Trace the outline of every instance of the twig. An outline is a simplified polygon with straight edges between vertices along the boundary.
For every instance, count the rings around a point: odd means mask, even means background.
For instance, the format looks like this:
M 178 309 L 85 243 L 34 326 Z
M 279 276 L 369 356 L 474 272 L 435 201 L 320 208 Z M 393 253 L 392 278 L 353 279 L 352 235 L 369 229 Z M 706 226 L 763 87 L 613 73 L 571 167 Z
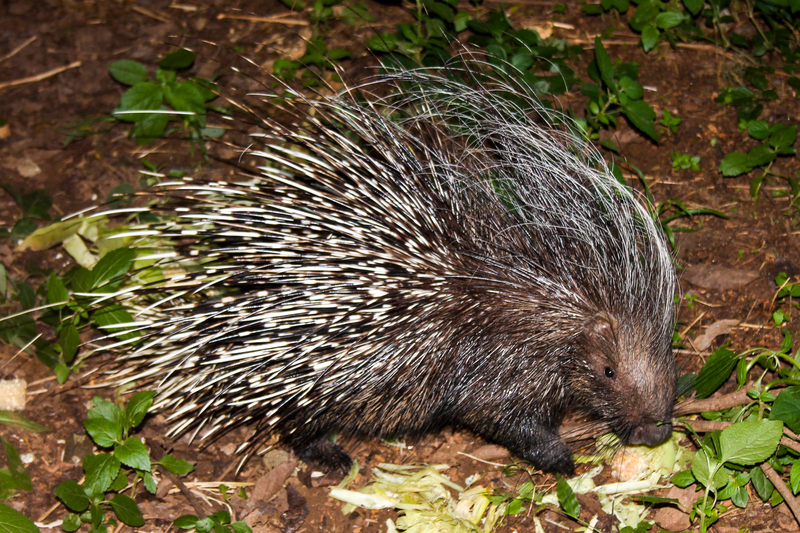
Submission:
M 161 12 L 154 9 L 142 7 L 143 6 L 133 5 L 132 8 L 135 11 L 141 14 L 154 19 L 162 22 L 174 24 L 176 22 L 166 14 Z
M 30 83 L 37 82 L 53 76 L 70 69 L 76 68 L 81 66 L 81 61 L 76 61 L 65 66 L 61 67 L 36 75 L 7 82 L 0 83 L 0 90 L 9 87 Z
M 4 56 L 0 58 L 0 62 L 7 60 L 15 55 L 35 40 L 38 38 L 34 35 L 20 45 Z
M 760 465 L 762 471 L 783 498 L 799 525 L 800 523 L 800 506 L 791 491 L 786 485 L 781 478 L 769 464 L 765 462 Z
M 304 20 L 290 19 L 284 18 L 291 14 L 291 13 L 284 14 L 268 17 L 249 15 L 219 14 L 217 20 L 225 19 L 244 20 L 248 21 L 269 23 L 302 26 L 308 26 L 309 22 Z
M 750 400 L 747 394 L 748 387 L 746 386 L 741 389 L 733 393 L 717 397 L 700 400 L 692 398 L 684 401 L 678 404 L 673 412 L 674 416 L 680 416 L 690 414 L 694 414 L 711 411 L 717 411 L 745 404 Z

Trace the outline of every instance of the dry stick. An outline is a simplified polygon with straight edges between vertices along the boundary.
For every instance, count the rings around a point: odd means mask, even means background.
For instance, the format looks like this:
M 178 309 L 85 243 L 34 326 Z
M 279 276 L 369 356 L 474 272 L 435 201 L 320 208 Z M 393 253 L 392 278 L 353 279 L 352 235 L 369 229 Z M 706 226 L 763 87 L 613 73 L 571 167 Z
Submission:
M 0 83 L 0 90 L 9 87 L 30 83 L 37 82 L 53 76 L 70 69 L 76 68 L 81 66 L 81 61 L 76 61 L 68 65 L 51 70 L 37 75 L 10 81 L 8 82 Z
M 798 524 L 800 524 L 800 505 L 797 500 L 778 474 L 775 471 L 768 463 L 761 463 L 760 468 L 779 493 L 784 499 L 794 516 Z
M 290 25 L 309 26 L 308 21 L 292 19 L 283 18 L 290 14 L 286 14 L 268 17 L 249 15 L 243 15 L 221 14 L 217 15 L 217 20 L 226 19 L 243 20 L 257 22 L 280 24 Z
M 694 414 L 711 411 L 717 411 L 745 404 L 750 400 L 747 394 L 747 386 L 733 393 L 717 397 L 700 400 L 692 398 L 679 403 L 674 410 L 674 416 L 680 416 L 690 414 Z
M 7 60 L 15 55 L 35 40 L 38 38 L 34 35 L 20 45 L 4 56 L 0 58 L 0 62 Z

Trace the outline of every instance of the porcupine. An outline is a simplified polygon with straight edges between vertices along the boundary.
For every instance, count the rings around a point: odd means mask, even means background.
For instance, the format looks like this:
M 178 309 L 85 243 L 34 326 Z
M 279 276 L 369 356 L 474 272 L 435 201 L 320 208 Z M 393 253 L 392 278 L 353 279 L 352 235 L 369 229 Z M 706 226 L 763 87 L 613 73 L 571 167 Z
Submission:
M 349 468 L 352 459 L 330 436 L 415 436 L 448 427 L 468 429 L 546 471 L 572 472 L 572 452 L 557 430 L 569 408 L 597 417 L 628 443 L 656 444 L 669 436 L 677 368 L 670 347 L 676 279 L 669 250 L 649 210 L 605 167 L 599 154 L 567 130 L 550 124 L 568 120 L 544 107 L 524 82 L 479 76 L 474 63 L 448 67 L 447 76 L 418 70 L 396 70 L 380 80 L 401 93 L 392 103 L 371 94 L 372 82 L 298 105 L 283 104 L 303 121 L 290 129 L 266 118 L 259 134 L 264 148 L 250 148 L 248 157 L 263 158 L 260 177 L 237 183 L 185 178 L 162 184 L 151 194 L 168 198 L 161 222 L 137 226 L 126 235 L 153 236 L 170 241 L 166 254 L 154 254 L 164 264 L 201 261 L 199 269 L 128 290 L 124 299 L 156 298 L 156 303 L 141 304 L 136 327 L 144 339 L 126 355 L 117 380 L 147 379 L 158 385 L 158 408 L 171 412 L 172 434 L 215 435 L 242 424 L 252 425 L 256 438 L 275 433 L 304 461 L 332 470 Z

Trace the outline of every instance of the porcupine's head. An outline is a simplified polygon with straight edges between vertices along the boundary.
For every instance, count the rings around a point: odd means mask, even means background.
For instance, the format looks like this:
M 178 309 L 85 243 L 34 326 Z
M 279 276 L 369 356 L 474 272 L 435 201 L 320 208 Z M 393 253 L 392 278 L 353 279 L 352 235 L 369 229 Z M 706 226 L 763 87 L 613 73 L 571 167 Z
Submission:
M 507 207 L 507 220 L 483 232 L 481 239 L 518 252 L 517 262 L 528 272 L 523 276 L 531 281 L 532 320 L 539 328 L 552 326 L 553 335 L 541 335 L 568 349 L 562 352 L 543 344 L 535 348 L 540 353 L 560 353 L 565 391 L 572 407 L 601 419 L 626 443 L 655 445 L 670 436 L 677 373 L 671 347 L 677 279 L 669 250 L 655 218 L 630 189 L 616 179 L 596 151 L 567 131 L 541 127 L 537 124 L 569 123 L 570 119 L 544 108 L 526 85 L 510 78 L 479 84 L 482 90 L 470 90 L 458 82 L 450 83 L 398 72 L 395 77 L 418 85 L 419 89 L 406 92 L 407 101 L 423 110 L 421 115 L 447 124 L 446 129 L 465 138 L 470 150 L 474 175 L 483 176 Z

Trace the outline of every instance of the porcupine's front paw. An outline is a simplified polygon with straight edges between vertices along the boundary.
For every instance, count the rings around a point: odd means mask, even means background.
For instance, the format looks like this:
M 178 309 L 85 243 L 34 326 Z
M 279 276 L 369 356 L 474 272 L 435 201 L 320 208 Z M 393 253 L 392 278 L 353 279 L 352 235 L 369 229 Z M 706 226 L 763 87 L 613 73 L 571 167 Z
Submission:
M 327 472 L 338 472 L 346 475 L 349 471 L 353 462 L 351 457 L 337 444 L 326 438 L 322 438 L 300 444 L 290 444 L 291 448 L 300 459 L 311 466 Z
M 574 474 L 574 466 L 573 453 L 569 446 L 555 433 L 540 431 L 532 431 L 533 435 L 528 434 L 520 440 L 513 442 L 506 442 L 505 446 L 515 455 L 533 464 L 536 468 L 546 472 L 551 472 L 565 474 Z
M 551 442 L 539 444 L 530 458 L 523 456 L 523 458 L 529 460 L 536 468 L 547 472 L 551 472 L 563 474 L 573 474 L 575 468 L 572 450 L 561 439 Z

